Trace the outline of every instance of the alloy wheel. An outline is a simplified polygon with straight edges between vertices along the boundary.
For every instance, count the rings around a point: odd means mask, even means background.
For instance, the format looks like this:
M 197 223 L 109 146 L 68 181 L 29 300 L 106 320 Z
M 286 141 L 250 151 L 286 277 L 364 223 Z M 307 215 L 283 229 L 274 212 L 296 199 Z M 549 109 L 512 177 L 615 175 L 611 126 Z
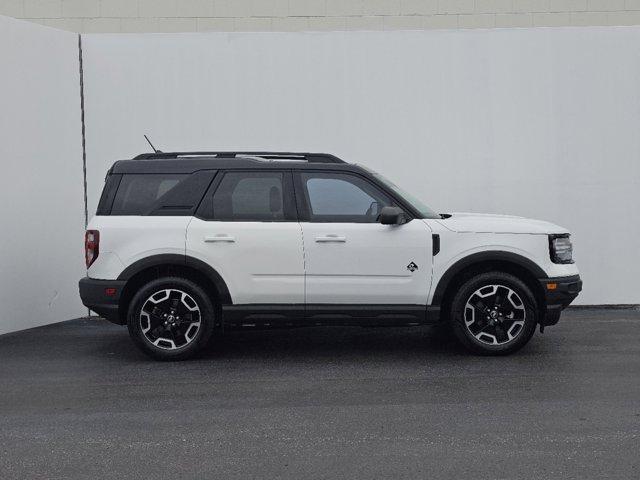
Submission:
M 178 289 L 164 289 L 151 294 L 143 304 L 139 317 L 140 327 L 145 339 L 153 345 L 161 349 L 172 350 L 183 348 L 192 342 L 196 337 L 201 325 L 201 313 L 197 302 L 187 293 Z
M 494 284 L 483 286 L 470 295 L 465 305 L 464 312 L 464 322 L 467 329 L 479 342 L 490 345 L 501 345 L 511 342 L 523 331 L 526 318 L 526 309 L 523 301 L 515 291 L 507 286 Z

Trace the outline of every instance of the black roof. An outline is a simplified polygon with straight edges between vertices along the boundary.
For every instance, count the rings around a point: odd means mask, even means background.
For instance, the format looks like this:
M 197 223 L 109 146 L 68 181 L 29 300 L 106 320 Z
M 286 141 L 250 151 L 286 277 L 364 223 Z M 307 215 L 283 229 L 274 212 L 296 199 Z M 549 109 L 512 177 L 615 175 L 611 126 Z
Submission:
M 317 169 L 348 170 L 361 170 L 358 166 L 347 163 L 333 155 L 321 153 L 279 152 L 159 152 L 142 154 L 130 160 L 122 160 L 115 162 L 109 173 L 115 174 L 130 173 L 191 173 L 201 170 L 234 169 Z

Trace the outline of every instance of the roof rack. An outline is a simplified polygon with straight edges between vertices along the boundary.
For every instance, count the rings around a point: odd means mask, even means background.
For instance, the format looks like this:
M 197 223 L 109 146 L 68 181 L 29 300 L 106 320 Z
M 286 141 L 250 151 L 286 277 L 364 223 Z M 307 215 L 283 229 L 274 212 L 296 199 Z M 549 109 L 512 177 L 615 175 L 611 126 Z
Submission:
M 311 163 L 347 163 L 332 154 L 320 153 L 280 152 L 257 152 L 239 151 L 235 152 L 231 151 L 213 152 L 195 151 L 197 152 L 169 152 L 145 153 L 134 157 L 134 160 L 164 159 L 170 159 L 184 157 L 192 157 L 203 156 L 221 158 L 234 158 L 240 156 L 249 156 L 258 157 L 271 160 L 292 160 L 305 161 Z

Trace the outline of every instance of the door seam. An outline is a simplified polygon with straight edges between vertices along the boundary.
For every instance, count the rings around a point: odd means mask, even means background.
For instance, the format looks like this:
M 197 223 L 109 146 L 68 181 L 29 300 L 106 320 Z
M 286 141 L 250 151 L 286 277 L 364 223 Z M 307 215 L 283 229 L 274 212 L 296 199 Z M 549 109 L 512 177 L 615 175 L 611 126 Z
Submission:
M 307 292 L 306 293 L 307 288 L 306 279 L 307 275 L 306 260 L 306 254 L 304 238 L 304 230 L 301 223 L 298 222 L 301 234 L 302 248 L 303 270 L 303 300 L 305 315 L 306 317 L 306 306 L 307 300 L 306 296 Z

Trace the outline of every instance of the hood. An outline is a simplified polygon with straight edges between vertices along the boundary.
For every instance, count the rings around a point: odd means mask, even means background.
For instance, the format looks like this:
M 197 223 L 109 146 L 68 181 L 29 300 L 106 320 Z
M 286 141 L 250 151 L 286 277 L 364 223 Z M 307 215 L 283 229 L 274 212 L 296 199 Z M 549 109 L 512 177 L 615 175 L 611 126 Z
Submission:
M 507 215 L 469 213 L 456 212 L 449 214 L 451 216 L 437 221 L 451 231 L 459 232 L 488 233 L 539 234 L 541 235 L 570 233 L 567 229 L 549 222 Z

